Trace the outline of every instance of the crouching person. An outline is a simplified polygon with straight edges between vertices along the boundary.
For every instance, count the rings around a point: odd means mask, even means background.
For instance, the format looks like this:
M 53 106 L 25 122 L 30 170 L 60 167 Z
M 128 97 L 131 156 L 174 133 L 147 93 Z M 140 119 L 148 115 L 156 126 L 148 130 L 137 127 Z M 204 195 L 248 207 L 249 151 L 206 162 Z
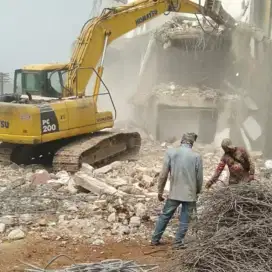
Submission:
M 214 184 L 215 184 L 220 176 L 226 165 L 227 165 L 230 173 L 229 180 L 229 185 L 241 183 L 248 183 L 255 179 L 254 177 L 255 171 L 255 166 L 249 154 L 246 149 L 242 147 L 238 147 L 234 146 L 229 138 L 227 138 L 222 141 L 221 146 L 224 152 L 214 174 L 211 178 L 207 183 L 205 187 L 208 189 Z
M 180 221 L 174 244 L 175 248 L 184 248 L 184 240 L 188 227 L 189 220 L 196 207 L 197 196 L 201 191 L 203 180 L 203 170 L 202 159 L 200 155 L 192 150 L 192 147 L 197 138 L 196 133 L 187 133 L 182 136 L 181 145 L 177 148 L 169 149 L 165 155 L 162 172 L 159 177 L 158 190 L 158 197 L 159 201 L 164 201 L 163 193 L 169 173 L 170 175 L 170 189 L 168 198 L 165 203 L 162 213 L 159 217 L 152 238 L 151 245 L 159 245 L 161 244 L 160 240 L 170 220 L 179 206 L 182 205 L 179 220 Z

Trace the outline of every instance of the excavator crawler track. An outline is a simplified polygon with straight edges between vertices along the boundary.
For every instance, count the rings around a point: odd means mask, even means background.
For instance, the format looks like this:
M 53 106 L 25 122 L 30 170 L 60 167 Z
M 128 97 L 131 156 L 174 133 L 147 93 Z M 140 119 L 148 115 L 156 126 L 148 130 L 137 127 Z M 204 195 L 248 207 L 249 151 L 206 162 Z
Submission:
M 1 143 L 0 146 L 0 161 L 2 164 L 6 164 L 10 163 L 12 154 L 14 151 L 19 145 L 7 143 Z
M 139 152 L 141 145 L 141 137 L 138 132 L 112 131 L 105 131 L 101 132 L 97 132 L 92 134 L 71 139 L 58 141 L 36 145 L 18 145 L 6 143 L 0 143 L 0 163 L 7 163 L 14 162 L 18 164 L 30 164 L 34 163 L 45 164 L 51 163 L 53 167 L 53 171 L 57 172 L 58 171 L 65 170 L 72 173 L 78 171 L 83 163 L 85 162 L 95 167 L 101 166 L 111 162 L 117 159 L 121 160 L 135 155 Z
M 93 166 L 103 165 L 112 161 L 118 158 L 138 154 L 141 144 L 141 138 L 139 133 L 135 132 L 98 132 L 93 135 L 85 137 L 75 142 L 73 142 L 65 146 L 58 150 L 54 157 L 53 164 L 53 170 L 56 171 L 65 170 L 69 172 L 74 172 L 78 171 L 82 163 L 85 162 Z

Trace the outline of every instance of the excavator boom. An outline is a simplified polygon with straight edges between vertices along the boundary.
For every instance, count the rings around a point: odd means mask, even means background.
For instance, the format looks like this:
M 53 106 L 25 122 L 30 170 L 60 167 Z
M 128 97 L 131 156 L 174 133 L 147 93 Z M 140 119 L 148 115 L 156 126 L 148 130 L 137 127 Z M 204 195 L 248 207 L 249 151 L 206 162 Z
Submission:
M 139 0 L 120 7 L 105 9 L 100 16 L 89 20 L 85 24 L 77 41 L 69 66 L 68 81 L 68 85 L 65 89 L 69 92 L 64 95 L 83 95 L 90 78 L 93 74 L 93 69 L 95 69 L 101 58 L 101 62 L 97 72 L 101 78 L 103 71 L 103 63 L 105 55 L 105 48 L 113 41 L 126 33 L 166 12 L 171 12 L 197 14 L 207 14 L 215 20 L 219 24 L 225 24 L 226 20 L 220 16 L 219 11 L 222 15 L 223 7 L 217 5 L 217 10 L 213 9 L 217 0 L 207 0 L 205 6 L 203 7 L 191 1 L 185 0 Z M 99 90 L 99 84 L 100 80 L 98 76 L 93 93 L 94 97 L 97 97 Z M 231 17 L 227 14 L 227 22 Z

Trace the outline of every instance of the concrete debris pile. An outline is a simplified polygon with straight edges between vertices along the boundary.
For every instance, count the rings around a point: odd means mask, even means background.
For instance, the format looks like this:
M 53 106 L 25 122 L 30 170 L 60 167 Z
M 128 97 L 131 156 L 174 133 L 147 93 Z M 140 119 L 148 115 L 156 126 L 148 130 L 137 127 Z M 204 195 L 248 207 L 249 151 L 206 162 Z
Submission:
M 191 244 L 187 249 L 177 256 L 175 256 L 175 263 L 168 271 L 181 271 L 181 266 L 185 266 L 190 271 L 228 271 L 232 272 L 239 271 L 272 271 L 272 260 L 271 253 L 272 249 L 271 240 L 272 233 L 271 229 L 272 221 L 272 190 L 270 182 L 254 182 L 249 185 L 238 185 L 219 189 L 202 195 L 202 201 L 203 208 L 199 215 L 198 221 L 196 225 L 198 240 Z
M 213 100 L 217 98 L 218 96 L 222 96 L 223 94 L 218 90 L 213 89 L 206 87 L 201 88 L 194 86 L 189 87 L 185 87 L 178 85 L 173 82 L 168 83 L 170 84 L 160 84 L 156 86 L 153 90 L 153 93 L 160 97 L 163 96 L 168 96 L 178 100 L 179 99 L 186 99 L 186 96 L 192 96 L 196 95 L 205 99 L 209 100 Z
M 150 235 L 145 223 L 156 218 L 158 212 L 154 208 L 158 205 L 153 201 L 156 196 L 156 178 L 160 170 L 162 157 L 157 153 L 163 151 L 159 145 L 150 152 L 150 148 L 155 144 L 149 143 L 141 149 L 141 154 L 148 152 L 151 158 L 139 162 L 131 161 L 117 161 L 96 170 L 89 165 L 84 163 L 80 171 L 73 176 L 64 171 L 53 174 L 39 166 L 20 167 L 14 164 L 7 167 L 1 166 L 0 171 L 1 175 L 0 184 L 0 240 L 15 240 L 24 238 L 28 234 L 37 233 L 45 239 L 63 239 L 68 236 L 77 239 L 84 238 L 94 245 L 104 244 L 104 239 L 112 236 L 117 240 L 132 238 L 139 235 L 144 239 Z
M 154 37 L 157 41 L 163 45 L 164 49 L 166 49 L 174 45 L 179 44 L 179 46 L 186 46 L 193 47 L 201 49 L 209 48 L 211 44 L 205 40 L 205 36 L 208 35 L 211 37 L 219 38 L 222 33 L 222 29 L 217 29 L 211 24 L 204 24 L 196 19 L 188 18 L 184 18 L 184 16 L 175 16 L 171 20 L 166 22 L 166 23 L 154 32 Z
M 182 86 L 173 82 L 169 82 L 167 83 L 162 83 L 157 85 L 149 92 L 138 92 L 137 96 L 133 97 L 133 103 L 138 104 L 148 104 L 151 98 L 156 99 L 165 105 L 169 105 L 173 104 L 178 105 L 188 104 L 188 106 L 193 105 L 198 101 L 205 103 L 205 102 L 214 104 L 228 100 L 228 101 L 237 100 L 239 96 L 229 93 L 225 93 L 220 90 L 205 86 Z
M 80 171 L 72 175 L 64 171 L 53 174 L 38 165 L 23 167 L 13 164 L 9 166 L 0 166 L 0 241 L 22 239 L 28 235 L 37 234 L 44 239 L 64 240 L 71 238 L 75 240 L 82 239 L 89 243 L 96 245 L 101 245 L 108 239 L 113 239 L 117 241 L 139 237 L 143 239 L 149 239 L 152 231 L 152 226 L 161 210 L 163 204 L 157 202 L 157 180 L 162 164 L 164 152 L 171 145 L 167 143 L 160 144 L 149 139 L 144 139 L 138 161 L 117 161 L 98 169 L 84 163 Z M 208 180 L 221 156 L 221 150 L 215 149 L 211 146 L 203 146 L 197 145 L 193 148 L 203 154 L 205 180 Z M 178 222 L 174 220 L 172 225 L 165 234 L 172 238 Z M 253 157 L 258 164 L 257 171 L 261 167 L 266 170 L 260 154 Z M 180 145 L 178 140 L 173 146 Z M 169 189 L 168 183 L 165 190 Z

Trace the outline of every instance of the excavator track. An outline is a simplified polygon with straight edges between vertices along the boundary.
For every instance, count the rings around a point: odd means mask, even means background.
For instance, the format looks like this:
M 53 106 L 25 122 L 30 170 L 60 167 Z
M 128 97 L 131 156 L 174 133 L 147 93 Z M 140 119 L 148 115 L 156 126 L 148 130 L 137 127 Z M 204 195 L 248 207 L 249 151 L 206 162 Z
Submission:
M 64 140 L 41 144 L 36 146 L 30 145 L 23 145 L 4 143 L 0 143 L 0 162 L 5 163 L 16 162 L 14 163 L 27 165 L 34 163 L 39 163 L 41 164 L 50 162 L 52 164 L 54 172 L 65 170 L 72 173 L 78 171 L 84 162 L 96 167 L 104 165 L 118 159 L 128 158 L 138 153 L 141 146 L 141 135 L 137 132 L 113 131 L 103 131 L 84 136 L 74 138 L 67 141 Z
M 11 158 L 12 154 L 14 151 L 19 145 L 15 144 L 5 143 L 1 143 L 0 146 L 0 162 L 3 164 L 7 164 L 11 162 L 12 161 Z
M 80 167 L 83 162 L 87 163 L 93 166 L 103 165 L 110 162 L 115 160 L 117 158 L 138 154 L 141 144 L 141 138 L 139 132 L 97 132 L 97 133 L 83 138 L 75 142 L 73 142 L 59 149 L 56 153 L 53 160 L 53 170 L 56 171 L 65 170 L 69 172 L 74 172 L 78 171 Z

